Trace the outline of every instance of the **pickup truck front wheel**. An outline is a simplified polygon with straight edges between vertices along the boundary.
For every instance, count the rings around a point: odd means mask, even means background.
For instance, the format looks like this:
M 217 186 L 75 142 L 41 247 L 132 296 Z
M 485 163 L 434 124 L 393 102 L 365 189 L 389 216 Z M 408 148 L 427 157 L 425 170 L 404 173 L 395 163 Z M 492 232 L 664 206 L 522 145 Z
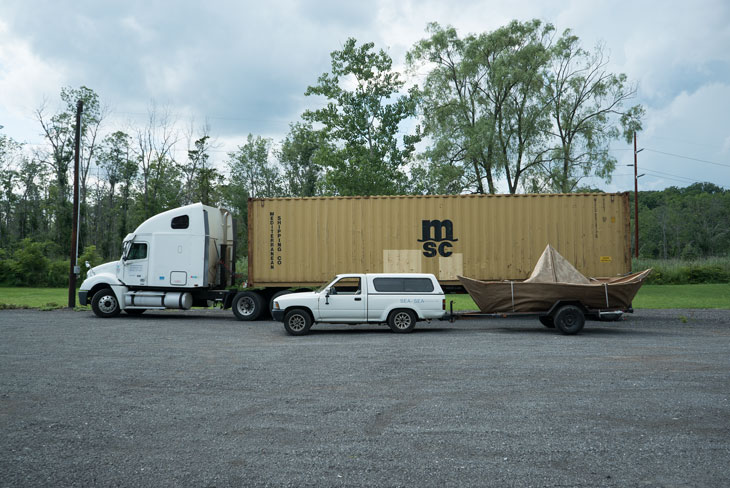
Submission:
M 306 310 L 300 309 L 294 309 L 286 313 L 284 319 L 284 326 L 288 334 L 296 336 L 304 335 L 308 334 L 312 324 L 312 318 Z
M 416 323 L 416 317 L 412 310 L 400 309 L 402 310 L 396 310 L 391 313 L 388 318 L 388 324 L 392 331 L 398 333 L 408 333 L 413 331 Z

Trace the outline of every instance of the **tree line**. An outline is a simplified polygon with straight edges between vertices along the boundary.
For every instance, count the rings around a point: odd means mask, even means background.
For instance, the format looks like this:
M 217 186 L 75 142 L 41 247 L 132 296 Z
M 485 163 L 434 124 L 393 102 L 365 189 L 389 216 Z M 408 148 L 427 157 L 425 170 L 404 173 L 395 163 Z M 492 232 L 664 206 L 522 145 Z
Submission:
M 145 219 L 164 210 L 195 202 L 228 207 L 240 217 L 240 242 L 247 242 L 247 198 L 285 196 L 495 193 L 504 181 L 509 192 L 567 192 L 591 190 L 580 184 L 585 177 L 596 176 L 609 182 L 617 160 L 609 153 L 609 143 L 640 130 L 644 108 L 629 103 L 637 88 L 625 75 L 611 73 L 603 46 L 587 51 L 569 29 L 559 35 L 552 25 L 535 20 L 511 23 L 493 31 L 460 37 L 454 28 L 429 23 L 426 37 L 415 44 L 405 57 L 406 73 L 396 71 L 388 52 L 349 38 L 341 49 L 331 52 L 331 69 L 304 90 L 313 108 L 305 110 L 280 142 L 250 133 L 220 166 L 211 163 L 215 143 L 209 127 L 181 129 L 169 110 L 151 105 L 145 122 L 125 131 L 105 132 L 104 121 L 108 114 L 97 94 L 89 87 L 61 88 L 62 109 L 52 114 L 44 104 L 34 112 L 45 143 L 32 149 L 0 133 L 0 260 L 28 260 L 12 253 L 40 242 L 33 252 L 49 256 L 67 256 L 72 218 L 72 175 L 76 101 L 82 100 L 80 187 L 80 248 L 106 259 L 117 258 L 123 237 Z M 671 256 L 682 243 L 668 239 L 662 250 Z M 719 252 L 721 248 L 697 245 L 698 252 Z M 7 263 L 0 273 L 10 273 Z

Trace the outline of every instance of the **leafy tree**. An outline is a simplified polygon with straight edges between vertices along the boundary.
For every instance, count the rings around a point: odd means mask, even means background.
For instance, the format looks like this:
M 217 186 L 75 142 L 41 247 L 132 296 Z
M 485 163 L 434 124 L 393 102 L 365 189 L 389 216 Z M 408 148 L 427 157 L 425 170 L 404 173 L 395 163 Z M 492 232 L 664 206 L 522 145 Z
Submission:
M 242 225 L 239 225 L 239 241 L 243 246 L 247 245 L 247 198 L 256 198 L 275 197 L 284 195 L 282 179 L 279 170 L 269 159 L 271 151 L 271 140 L 249 134 L 246 143 L 238 148 L 237 151 L 229 153 L 227 164 L 229 169 L 230 179 L 229 185 L 223 189 L 225 199 L 230 208 L 239 216 Z
M 322 132 L 314 130 L 311 124 L 298 122 L 290 125 L 290 132 L 282 142 L 281 149 L 278 153 L 278 158 L 283 167 L 288 190 L 292 196 L 301 197 L 315 196 L 321 193 L 321 181 L 323 169 L 319 161 L 323 154 L 329 154 L 332 150 L 324 139 Z
M 340 195 L 401 194 L 406 187 L 407 179 L 404 169 L 415 149 L 415 145 L 421 138 L 419 128 L 414 135 L 404 135 L 399 144 L 398 137 L 402 123 L 416 114 L 416 89 L 411 89 L 407 95 L 396 96 L 405 85 L 398 73 L 392 70 L 392 60 L 384 50 L 374 52 L 374 43 L 366 43 L 358 46 L 356 39 L 350 38 L 346 42 L 342 50 L 331 52 L 332 66 L 331 73 L 325 73 L 320 76 L 316 85 L 307 88 L 305 96 L 318 95 L 327 98 L 327 105 L 322 109 L 305 111 L 303 118 L 311 123 L 321 124 L 324 137 L 333 146 L 321 158 L 322 164 L 326 166 L 325 181 L 328 191 Z M 355 86 L 351 91 L 343 87 L 349 85 Z
M 163 206 L 159 200 L 160 188 L 166 183 L 160 178 L 170 176 L 174 171 L 167 166 L 174 164 L 173 157 L 173 149 L 179 138 L 177 130 L 168 109 L 159 110 L 153 103 L 148 110 L 148 119 L 145 127 L 136 129 L 136 153 L 139 163 L 142 200 L 141 205 L 141 220 L 144 220 L 159 212 L 156 210 Z
M 552 164 L 547 166 L 549 183 L 552 189 L 564 193 L 573 191 L 581 178 L 593 174 L 609 182 L 617 161 L 609 154 L 608 143 L 620 137 L 619 124 L 628 143 L 635 132 L 641 129 L 641 119 L 645 111 L 640 105 L 625 107 L 626 103 L 636 94 L 636 84 L 629 84 L 625 74 L 614 74 L 608 71 L 608 59 L 604 54 L 604 47 L 599 45 L 593 53 L 582 49 L 578 38 L 567 29 L 552 49 L 552 65 L 547 79 L 546 93 L 551 102 L 552 134 L 557 141 L 552 157 Z
M 83 103 L 80 132 L 80 145 L 83 156 L 80 156 L 80 202 L 85 201 L 88 171 L 95 152 L 97 132 L 104 116 L 104 111 L 101 106 L 97 94 L 91 89 L 84 86 L 77 89 L 66 87 L 61 89 L 61 100 L 65 105 L 64 109 L 48 118 L 45 103 L 35 112 L 50 149 L 41 159 L 53 170 L 55 178 L 53 220 L 55 225 L 54 234 L 55 242 L 66 245 L 70 235 L 72 211 L 70 200 L 69 169 L 73 159 L 77 103 L 80 99 Z
M 102 142 L 98 157 L 98 164 L 105 172 L 108 193 L 102 205 L 97 206 L 96 219 L 97 226 L 96 232 L 103 236 L 100 245 L 106 255 L 110 255 L 118 246 L 117 242 L 129 232 L 128 225 L 131 186 L 138 169 L 136 159 L 131 147 L 132 141 L 129 135 L 121 131 L 117 131 L 105 137 Z M 121 187 L 119 198 L 117 194 L 117 185 Z M 118 214 L 119 218 L 115 218 Z
M 549 125 L 546 100 L 542 94 L 553 26 L 535 20 L 523 23 L 515 21 L 495 31 L 460 39 L 453 27 L 442 28 L 438 23 L 429 24 L 427 31 L 431 36 L 419 41 L 407 55 L 408 64 L 414 71 L 429 62 L 436 66 L 428 73 L 422 95 L 425 132 L 433 142 L 426 152 L 426 157 L 443 164 L 461 164 L 472 188 L 479 193 L 496 193 L 496 179 L 503 176 L 507 181 L 509 193 L 516 193 L 524 175 L 546 160 L 545 133 Z
M 206 205 L 217 205 L 220 198 L 217 191 L 218 186 L 222 180 L 222 175 L 209 163 L 210 138 L 206 127 L 205 134 L 194 142 L 194 148 L 188 150 L 188 163 L 181 168 L 185 179 L 185 193 L 184 197 L 185 203 L 201 202 Z

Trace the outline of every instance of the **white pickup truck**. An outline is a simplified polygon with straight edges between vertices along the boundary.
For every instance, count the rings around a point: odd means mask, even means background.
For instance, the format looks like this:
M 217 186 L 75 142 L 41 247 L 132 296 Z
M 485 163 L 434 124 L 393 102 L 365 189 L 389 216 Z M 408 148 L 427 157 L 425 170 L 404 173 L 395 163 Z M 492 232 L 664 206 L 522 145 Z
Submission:
M 283 322 L 287 332 L 292 335 L 306 335 L 313 323 L 337 323 L 354 324 L 371 323 L 380 324 L 387 323 L 394 332 L 401 333 L 411 332 L 418 320 L 440 319 L 446 314 L 444 293 L 434 275 L 430 274 L 345 274 L 337 275 L 334 280 L 314 292 L 294 293 L 277 296 L 272 301 L 272 315 L 275 320 Z

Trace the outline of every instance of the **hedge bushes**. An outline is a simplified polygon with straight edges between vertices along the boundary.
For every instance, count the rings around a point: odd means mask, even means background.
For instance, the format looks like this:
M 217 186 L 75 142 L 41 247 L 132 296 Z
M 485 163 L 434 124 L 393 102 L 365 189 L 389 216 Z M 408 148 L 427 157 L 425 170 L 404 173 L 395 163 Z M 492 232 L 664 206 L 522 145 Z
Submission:
M 646 282 L 650 284 L 688 284 L 711 283 L 730 283 L 730 257 L 724 258 L 709 258 L 693 260 L 663 260 L 633 259 L 632 270 L 642 270 L 648 268 L 655 269 Z
M 68 281 L 70 262 L 68 258 L 60 257 L 60 250 L 57 245 L 51 242 L 36 242 L 24 238 L 11 253 L 8 249 L 0 249 L 0 286 L 27 287 L 68 287 Z M 87 259 L 93 267 L 102 261 L 96 250 L 95 246 L 88 246 L 79 258 L 79 263 L 81 267 L 81 275 L 77 283 L 81 282 L 86 277 L 86 269 L 83 264 Z

